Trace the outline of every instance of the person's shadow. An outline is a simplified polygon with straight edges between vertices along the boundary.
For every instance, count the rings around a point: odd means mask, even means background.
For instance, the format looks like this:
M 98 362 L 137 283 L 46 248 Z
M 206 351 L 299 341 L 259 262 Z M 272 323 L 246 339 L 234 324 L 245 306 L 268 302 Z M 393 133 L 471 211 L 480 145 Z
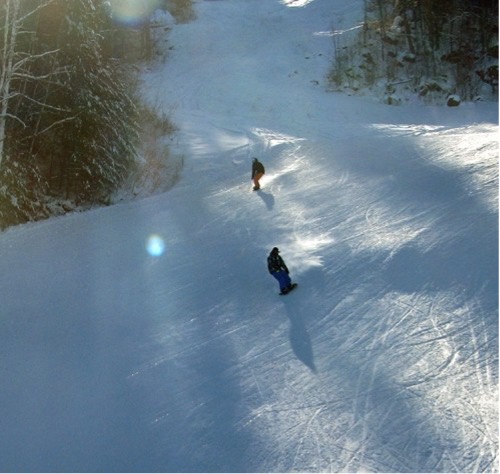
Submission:
M 275 202 L 274 196 L 261 190 L 257 191 L 258 196 L 263 200 L 268 210 L 272 210 L 274 206 Z
M 287 312 L 287 315 L 290 321 L 290 332 L 289 336 L 292 349 L 297 358 L 309 368 L 314 373 L 318 372 L 315 366 L 311 339 L 306 327 L 297 307 L 287 301 L 285 304 Z

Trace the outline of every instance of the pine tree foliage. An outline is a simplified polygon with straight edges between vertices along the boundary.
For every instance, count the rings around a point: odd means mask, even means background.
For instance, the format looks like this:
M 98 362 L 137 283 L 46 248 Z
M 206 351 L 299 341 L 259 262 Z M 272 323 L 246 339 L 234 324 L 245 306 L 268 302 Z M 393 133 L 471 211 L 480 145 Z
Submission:
M 98 32 L 104 28 L 102 15 L 96 14 L 97 9 L 94 0 L 76 0 L 66 17 L 64 27 L 64 42 L 60 44 L 59 65 L 64 71 L 58 92 L 54 99 L 58 101 L 54 106 L 68 110 L 63 116 L 71 118 L 61 123 L 56 132 L 57 140 L 61 145 L 51 157 L 52 167 L 60 170 L 56 175 L 65 179 L 54 185 L 54 191 L 83 203 L 105 202 L 110 193 L 114 191 L 123 183 L 134 164 L 134 144 L 137 134 L 135 123 L 135 106 L 127 94 L 125 84 L 117 74 L 118 69 L 112 61 L 102 55 L 102 38 Z
M 5 136 L 2 145 L 4 159 L 0 164 L 0 228 L 13 223 L 42 218 L 54 212 L 49 203 L 66 201 L 68 206 L 85 206 L 106 202 L 111 194 L 125 181 L 134 168 L 135 158 L 135 143 L 137 138 L 136 111 L 127 89 L 126 78 L 120 71 L 119 64 L 103 52 L 112 49 L 105 44 L 101 32 L 109 27 L 109 17 L 103 0 L 5 0 L 4 8 L 0 10 L 0 25 L 15 23 L 16 31 L 4 29 L 0 34 L 0 59 L 4 64 L 8 61 L 18 66 L 11 75 L 8 93 L 0 86 L 1 112 L 0 119 L 5 125 Z

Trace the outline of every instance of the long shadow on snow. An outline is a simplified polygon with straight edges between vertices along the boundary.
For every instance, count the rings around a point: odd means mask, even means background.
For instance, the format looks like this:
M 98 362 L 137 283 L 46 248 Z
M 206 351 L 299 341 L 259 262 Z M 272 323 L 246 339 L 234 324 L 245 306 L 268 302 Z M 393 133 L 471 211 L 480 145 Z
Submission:
M 204 223 L 205 210 L 202 203 L 193 207 L 200 211 L 190 220 L 178 216 L 183 210 L 172 205 L 168 214 L 163 213 L 161 200 L 149 200 L 132 207 L 137 214 L 127 220 L 145 228 L 145 236 L 151 227 L 168 237 L 170 227 L 178 228 L 178 232 L 190 238 L 172 243 L 164 258 L 158 261 L 150 275 L 137 274 L 137 278 L 144 279 L 143 290 L 149 295 L 147 308 L 142 308 L 141 317 L 145 326 L 147 346 L 142 340 L 142 351 L 146 362 L 135 377 L 131 388 L 143 425 L 137 428 L 148 440 L 136 453 L 136 461 L 127 469 L 144 472 L 243 472 L 248 471 L 246 454 L 252 442 L 251 435 L 246 431 L 237 428 L 246 406 L 241 402 L 241 376 L 237 370 L 232 370 L 237 363 L 231 344 L 218 328 L 219 314 L 215 309 L 223 310 L 226 303 L 220 299 L 220 282 L 215 278 L 199 285 L 200 272 L 199 268 L 200 254 L 209 253 L 205 248 L 206 240 L 204 232 L 196 232 Z M 213 257 L 214 275 L 226 270 L 226 263 Z M 169 289 L 163 287 L 172 278 L 181 290 L 169 294 Z M 182 255 L 188 256 L 180 268 L 178 257 Z M 156 216 L 154 208 L 143 211 L 143 207 L 158 207 Z M 173 271 L 169 270 L 169 265 L 174 265 Z
M 460 448 L 464 449 L 458 433 L 448 433 L 448 444 L 443 446 L 443 437 L 440 429 L 429 415 L 427 408 L 418 395 L 409 390 L 403 390 L 391 374 L 384 370 L 378 360 L 370 357 L 363 361 L 346 355 L 336 360 L 337 369 L 345 374 L 343 394 L 352 401 L 342 409 L 352 417 L 351 425 L 347 430 L 354 446 L 358 445 L 359 452 L 355 457 L 357 465 L 349 465 L 354 470 L 367 468 L 376 472 L 443 472 L 442 460 L 444 452 L 458 463 L 460 459 L 464 460 L 464 465 L 458 465 L 459 472 L 468 467 Z
M 392 176 L 392 189 L 380 190 L 380 199 L 397 213 L 408 205 L 412 207 L 419 206 L 424 213 L 437 209 L 440 213 L 429 228 L 425 229 L 411 244 L 404 247 L 394 254 L 386 267 L 386 278 L 393 283 L 395 288 L 407 292 L 417 291 L 426 285 L 434 289 L 445 290 L 460 285 L 469 297 L 475 296 L 479 289 L 489 308 L 497 308 L 498 286 L 498 214 L 487 207 L 480 197 L 470 194 L 465 172 L 459 169 L 445 169 L 428 163 L 420 154 L 417 146 L 412 150 L 413 145 L 409 139 L 395 138 L 391 153 L 382 159 L 370 160 L 369 156 L 373 143 L 361 143 L 349 154 L 340 152 L 335 158 L 336 162 L 350 171 L 358 179 L 375 178 Z M 418 244 L 424 243 L 427 235 L 433 243 L 437 234 L 441 239 L 427 249 Z M 401 166 L 399 159 L 404 155 L 417 157 Z
M 336 268 L 335 278 L 345 291 L 335 290 L 340 299 L 350 291 L 349 283 L 374 280 L 389 292 L 393 290 L 407 293 L 461 290 L 461 297 L 479 299 L 482 307 L 494 316 L 498 303 L 498 228 L 497 213 L 489 208 L 480 196 L 471 195 L 467 187 L 467 174 L 462 170 L 451 169 L 445 170 L 418 158 L 418 148 L 414 152 L 405 148 L 406 155 L 414 154 L 417 158 L 401 166 L 396 152 L 380 160 L 352 159 L 347 154 L 335 158 L 336 163 L 349 170 L 349 176 L 370 183 L 370 178 L 376 178 L 376 182 L 390 174 L 393 178 L 384 189 L 368 188 L 369 201 L 379 201 L 394 212 L 387 214 L 398 216 L 400 211 L 407 208 L 430 216 L 430 225 L 408 244 L 400 248 L 388 259 L 389 249 L 375 253 L 369 252 L 346 256 L 335 262 L 326 262 Z M 349 388 L 346 397 L 352 398 L 353 426 L 360 426 L 373 434 L 365 444 L 363 451 L 377 453 L 384 447 L 385 456 L 391 456 L 391 466 L 373 456 L 366 461 L 380 470 L 425 471 L 442 468 L 438 460 L 447 452 L 453 454 L 451 464 L 463 458 L 463 440 L 457 432 L 445 444 L 442 438 L 447 429 L 436 424 L 430 414 L 428 408 L 412 390 L 404 390 L 392 374 L 383 369 L 383 359 L 372 361 L 370 354 L 362 349 L 352 357 L 338 354 L 332 362 L 340 373 L 346 373 L 345 386 Z M 308 315 L 298 302 L 298 293 L 285 297 L 284 303 L 290 323 L 290 343 L 297 358 L 312 370 L 315 370 L 313 347 L 305 322 L 310 325 L 313 341 L 317 334 L 316 321 L 321 315 Z M 343 323 L 343 331 L 354 334 L 367 332 L 366 339 L 371 343 L 369 325 L 362 331 L 357 324 L 357 317 L 349 315 Z M 479 349 L 483 352 L 496 355 L 495 338 L 490 338 L 494 343 Z M 485 321 L 487 328 L 497 332 L 496 321 Z M 467 469 L 471 466 L 465 461 L 458 467 Z M 351 331 L 345 328 L 346 324 L 355 324 Z M 420 428 L 416 432 L 407 429 L 414 426 Z M 476 317 L 487 317 L 484 311 Z M 371 230 L 367 222 L 365 233 Z
M 467 188 L 466 175 L 463 171 L 450 169 L 444 170 L 418 159 L 399 167 L 396 150 L 392 155 L 380 160 L 352 160 L 345 157 L 336 158 L 336 162 L 347 169 L 360 180 L 392 174 L 394 184 L 385 197 L 380 191 L 379 199 L 397 215 L 399 209 L 421 207 L 423 211 L 429 210 L 433 223 L 409 243 L 399 249 L 387 260 L 387 252 L 379 252 L 376 258 L 352 261 L 346 268 L 348 282 L 356 267 L 363 270 L 359 277 L 379 274 L 389 284 L 388 288 L 407 293 L 461 290 L 463 297 L 479 299 L 485 312 L 470 316 L 474 318 L 494 317 L 485 322 L 487 330 L 497 333 L 496 311 L 498 304 L 498 217 L 496 212 L 488 208 L 481 198 L 470 194 Z M 432 462 L 433 455 L 440 457 L 447 450 L 455 455 L 455 462 L 461 458 L 461 440 L 458 435 L 443 446 L 441 427 L 435 426 L 424 406 L 420 406 L 418 397 L 391 380 L 392 376 L 367 360 L 359 369 L 362 360 L 347 360 L 343 356 L 342 369 L 350 376 L 345 380 L 372 380 L 364 392 L 359 392 L 354 385 L 353 412 L 373 433 L 373 450 L 365 448 L 366 452 L 380 450 L 377 440 L 386 446 L 390 446 L 396 462 L 401 462 L 399 469 L 427 471 L 443 467 Z M 492 343 L 477 349 L 496 358 L 495 338 L 488 338 Z M 401 427 L 418 426 L 420 435 L 405 431 L 405 436 L 401 436 Z M 409 447 L 418 445 L 417 459 Z M 396 416 L 389 416 L 387 406 L 391 411 Z M 465 464 L 459 468 L 470 469 L 469 465 Z M 433 215 L 433 209 L 440 211 Z
M 192 402 L 191 410 L 185 410 L 180 424 L 176 429 L 185 432 L 184 440 L 177 431 L 175 443 L 178 449 L 172 450 L 168 461 L 168 470 L 178 472 L 246 472 L 248 468 L 245 461 L 245 454 L 251 441 L 245 433 L 237 430 L 237 421 L 243 417 L 239 373 L 231 370 L 236 362 L 234 356 L 228 345 L 222 343 L 223 339 L 216 338 L 207 341 L 207 336 L 214 333 L 213 323 L 206 314 L 199 318 L 198 338 L 205 342 L 195 349 L 186 362 L 190 376 L 193 377 L 191 394 Z M 190 446 L 186 447 L 186 440 L 190 440 Z M 174 405 L 178 403 L 177 399 L 173 401 Z
M 272 194 L 259 190 L 257 193 L 260 198 L 262 199 L 266 206 L 269 211 L 270 211 L 274 208 L 275 200 L 274 196 Z
M 343 409 L 352 415 L 353 419 L 349 431 L 354 446 L 360 440 L 358 465 L 353 467 L 358 468 L 367 466 L 378 471 L 397 472 L 429 472 L 439 470 L 440 451 L 448 449 L 443 444 L 442 435 L 439 429 L 429 417 L 426 405 L 421 403 L 419 394 L 403 389 L 397 378 L 383 368 L 383 361 L 361 348 L 353 354 L 344 352 L 343 343 L 339 342 L 340 352 L 332 347 L 332 357 L 330 361 L 322 360 L 335 367 L 334 373 L 339 374 L 342 388 L 334 391 L 336 395 L 351 401 Z M 284 297 L 283 304 L 290 322 L 289 338 L 292 349 L 296 357 L 313 372 L 317 372 L 314 355 L 312 339 L 306 326 L 306 322 L 310 324 L 315 336 L 319 335 L 313 324 L 317 315 L 309 314 L 307 310 L 307 299 L 302 298 L 297 288 L 297 292 Z M 462 457 L 460 439 L 450 436 L 450 446 L 459 447 L 453 453 L 456 462 Z M 360 327 L 364 322 L 355 317 L 345 322 L 354 325 L 348 332 L 355 334 L 360 332 Z M 367 430 L 371 435 L 363 438 L 363 430 Z M 360 341 L 361 346 L 367 342 Z M 408 427 L 419 427 L 414 430 Z M 465 463 L 463 468 L 469 467 Z
M 445 290 L 460 288 L 468 298 L 481 297 L 486 308 L 490 310 L 497 308 L 498 288 L 498 242 L 497 215 L 486 211 L 476 198 L 456 199 L 446 204 L 447 212 L 432 225 L 439 228 L 442 235 L 438 242 L 429 249 L 419 245 L 428 235 L 431 242 L 436 229 L 425 229 L 416 241 L 404 246 L 395 253 L 385 266 L 385 278 L 397 290 L 409 293 L 426 288 L 432 290 Z
M 290 327 L 289 338 L 292 349 L 298 360 L 299 360 L 309 368 L 312 372 L 316 373 L 317 371 L 315 364 L 312 344 L 310 336 L 304 321 L 304 312 L 300 305 L 298 305 L 296 300 L 297 294 L 292 293 L 282 298 L 287 298 L 284 302 L 285 309 L 290 322 Z M 294 291 L 299 291 L 298 289 Z

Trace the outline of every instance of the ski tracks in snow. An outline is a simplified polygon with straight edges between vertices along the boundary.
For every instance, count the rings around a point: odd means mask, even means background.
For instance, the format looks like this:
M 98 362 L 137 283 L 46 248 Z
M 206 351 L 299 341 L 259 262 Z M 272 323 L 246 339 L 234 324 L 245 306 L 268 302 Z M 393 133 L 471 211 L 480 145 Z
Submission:
M 188 66 L 169 94 L 180 97 L 183 136 L 192 164 L 190 183 L 207 183 L 206 216 L 197 235 L 225 236 L 215 246 L 215 254 L 227 255 L 232 263 L 220 268 L 244 269 L 237 282 L 225 280 L 232 292 L 232 303 L 222 307 L 214 304 L 212 313 L 220 311 L 227 322 L 207 344 L 223 342 L 230 345 L 236 356 L 228 372 L 240 375 L 244 413 L 237 421 L 237 431 L 253 433 L 246 466 L 254 471 L 487 471 L 496 460 L 498 447 L 495 435 L 496 334 L 477 288 L 467 288 L 468 272 L 443 276 L 440 265 L 453 270 L 450 260 L 461 259 L 463 248 L 451 245 L 457 237 L 471 237 L 476 222 L 462 224 L 485 203 L 495 212 L 496 169 L 491 127 L 449 127 L 419 110 L 415 125 L 396 109 L 378 108 L 376 123 L 364 120 L 366 103 L 309 91 L 303 106 L 281 95 L 282 77 L 274 87 L 258 78 L 258 88 L 249 92 L 254 78 L 239 64 L 226 63 L 241 55 L 224 55 L 222 74 L 233 74 L 228 94 L 235 102 L 218 100 L 224 85 L 217 83 L 221 73 L 206 56 L 193 86 L 183 79 L 193 74 Z M 265 259 L 272 246 L 280 247 L 299 289 L 285 298 L 278 298 L 276 282 L 266 273 Z M 251 192 L 250 169 L 252 156 L 258 156 L 267 168 L 260 193 Z M 258 18 L 284 30 L 285 12 L 277 10 Z M 211 21 L 204 24 L 210 52 L 218 48 Z M 183 28 L 179 33 L 189 52 L 200 48 L 196 37 L 184 38 Z M 246 18 L 246 23 L 230 22 L 246 30 L 255 18 Z M 220 46 L 225 53 L 231 44 L 224 40 Z M 344 121 L 357 122 L 357 126 L 342 127 Z M 179 50 L 173 60 L 183 62 Z M 450 224 L 449 214 L 459 216 Z M 247 43 L 239 45 L 246 53 Z
M 272 196 L 274 205 L 270 208 L 258 193 L 245 192 L 246 184 L 240 184 L 212 193 L 210 200 L 226 222 L 239 222 L 238 215 L 245 214 L 248 224 L 232 233 L 244 245 L 252 242 L 251 254 L 259 254 L 262 267 L 269 248 L 278 244 L 301 287 L 292 299 L 275 301 L 275 290 L 265 294 L 264 311 L 255 323 L 262 324 L 266 335 L 240 356 L 240 365 L 250 373 L 251 384 L 258 393 L 258 402 L 241 426 L 254 427 L 274 448 L 261 447 L 260 469 L 349 471 L 362 469 L 378 471 L 457 470 L 464 466 L 485 469 L 496 459 L 496 441 L 491 430 L 496 410 L 474 400 L 492 399 L 491 348 L 484 313 L 478 312 L 460 286 L 437 288 L 420 276 L 399 281 L 391 276 L 399 257 L 402 263 L 416 262 L 406 247 L 416 242 L 425 250 L 436 245 L 431 229 L 437 229 L 450 204 L 435 202 L 432 208 L 410 203 L 394 207 L 390 201 L 400 199 L 399 183 L 389 180 L 360 195 L 356 176 L 347 170 L 339 170 L 334 185 L 330 185 L 321 160 L 314 162 L 324 151 L 309 141 L 282 141 L 275 147 L 265 147 L 268 154 L 262 157 L 270 173 L 262 180 L 262 192 Z M 307 359 L 293 343 L 298 333 L 309 346 Z M 309 183 L 306 208 L 301 201 L 304 180 Z M 233 160 L 237 166 L 248 166 L 243 155 Z M 335 211 L 323 200 L 326 195 L 336 202 Z M 305 375 L 299 368 L 306 369 L 308 364 L 319 370 Z M 405 267 L 408 275 L 419 275 L 419 268 Z M 288 462 L 281 457 L 277 467 L 275 457 L 287 452 Z M 308 311 L 308 305 L 319 309 L 317 315 Z M 469 381 L 480 378 L 473 390 Z M 318 304 L 323 293 L 329 297 Z

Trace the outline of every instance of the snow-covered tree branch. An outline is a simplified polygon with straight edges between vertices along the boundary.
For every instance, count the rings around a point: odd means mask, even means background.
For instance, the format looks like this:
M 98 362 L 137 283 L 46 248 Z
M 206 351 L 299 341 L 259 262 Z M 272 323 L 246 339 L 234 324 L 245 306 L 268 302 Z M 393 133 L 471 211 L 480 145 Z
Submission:
M 76 203 L 106 202 L 110 193 L 120 186 L 135 163 L 136 115 L 135 107 L 127 92 L 125 80 L 116 63 L 107 52 L 112 51 L 112 46 L 103 44 L 107 35 L 101 33 L 112 28 L 110 16 L 101 0 L 5 0 L 0 7 L 0 169 L 0 216 L 2 202 L 10 203 L 10 196 L 2 201 L 2 194 L 14 182 L 30 181 L 30 185 L 17 188 L 13 193 L 32 194 L 15 202 L 26 202 L 51 198 L 72 200 Z M 2 179 L 9 175 L 8 186 Z

